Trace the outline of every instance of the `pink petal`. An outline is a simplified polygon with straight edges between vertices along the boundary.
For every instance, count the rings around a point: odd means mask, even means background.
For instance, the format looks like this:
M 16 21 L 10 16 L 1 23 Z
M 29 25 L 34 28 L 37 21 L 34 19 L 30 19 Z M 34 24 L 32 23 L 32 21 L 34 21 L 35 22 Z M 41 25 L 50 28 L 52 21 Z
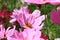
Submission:
M 60 4 L 60 0 L 50 0 L 49 3 L 53 5 L 57 5 Z
M 22 27 L 25 26 L 25 19 L 26 21 L 24 14 L 20 14 L 20 15 L 17 19 L 17 20 Z
M 60 18 L 59 14 L 60 16 L 60 10 L 55 11 L 57 10 L 52 10 L 50 14 L 50 17 L 53 23 L 58 24 L 60 24 L 60 23 L 59 20 L 60 22 L 59 16 Z
M 21 6 L 20 10 L 25 14 L 29 14 L 29 10 L 27 6 Z
M 0 38 L 4 38 L 4 32 L 0 32 Z
M 60 6 L 59 7 L 58 5 L 57 10 L 60 10 Z
M 10 23 L 12 23 L 16 21 L 16 19 L 12 19 L 11 21 L 10 19 Z
M 32 24 L 33 24 L 33 23 L 35 19 L 36 18 L 32 15 L 30 15 L 28 19 L 28 22 Z
M 25 2 L 37 4 L 44 4 L 48 1 L 46 0 L 47 1 L 41 0 L 24 0 Z
M 41 16 L 36 19 L 34 24 L 33 25 L 33 26 L 38 25 L 40 25 L 41 24 L 44 19 L 45 21 L 45 15 L 43 15 Z
M 7 33 L 6 36 L 8 37 L 9 36 L 13 36 L 15 29 L 15 25 L 14 28 L 9 30 L 9 27 L 6 32 Z
M 39 17 L 41 12 L 39 10 L 35 10 L 32 14 L 34 17 L 35 15 L 35 18 Z
M 5 29 L 3 25 L 0 25 L 0 28 L 2 32 L 5 32 Z
M 24 37 L 25 36 L 26 40 L 32 40 L 33 36 L 35 33 L 36 32 L 32 29 L 25 29 L 23 32 Z M 25 34 L 26 35 L 24 35 L 24 34 Z
M 35 25 L 34 27 L 33 25 L 33 29 L 37 30 L 41 30 L 43 28 L 44 24 L 43 22 L 40 26 Z

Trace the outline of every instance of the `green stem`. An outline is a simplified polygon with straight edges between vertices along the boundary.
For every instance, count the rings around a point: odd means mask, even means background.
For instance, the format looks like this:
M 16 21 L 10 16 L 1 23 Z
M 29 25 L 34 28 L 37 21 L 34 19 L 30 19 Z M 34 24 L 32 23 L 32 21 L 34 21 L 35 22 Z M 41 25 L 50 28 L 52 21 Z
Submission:
M 50 40 L 49 37 L 48 25 L 47 21 L 47 17 L 45 15 L 45 22 L 46 30 L 48 38 L 48 40 Z M 46 10 L 46 4 L 44 4 L 44 14 L 47 15 Z

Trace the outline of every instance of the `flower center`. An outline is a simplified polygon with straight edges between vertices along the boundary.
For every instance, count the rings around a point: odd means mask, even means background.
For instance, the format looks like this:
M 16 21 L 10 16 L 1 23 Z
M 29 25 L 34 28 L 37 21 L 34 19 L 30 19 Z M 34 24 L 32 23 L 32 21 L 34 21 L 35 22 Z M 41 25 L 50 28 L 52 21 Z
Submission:
M 4 38 L 6 36 L 6 32 L 4 32 Z
M 25 40 L 26 40 L 26 38 L 22 39 Z
M 32 28 L 32 24 L 28 22 L 24 23 L 27 25 L 25 26 Z
M 42 0 L 45 1 L 47 0 Z

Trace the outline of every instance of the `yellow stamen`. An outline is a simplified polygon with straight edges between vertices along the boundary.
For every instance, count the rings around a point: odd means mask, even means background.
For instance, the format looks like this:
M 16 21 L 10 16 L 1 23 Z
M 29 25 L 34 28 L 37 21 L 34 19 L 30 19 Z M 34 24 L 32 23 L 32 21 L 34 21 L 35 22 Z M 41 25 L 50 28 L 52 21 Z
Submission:
M 45 1 L 47 0 L 42 0 Z
M 6 32 L 4 32 L 4 36 L 6 36 Z
M 24 23 L 27 25 L 25 26 L 32 28 L 32 24 L 28 22 Z
M 25 40 L 26 40 L 26 38 L 22 39 Z

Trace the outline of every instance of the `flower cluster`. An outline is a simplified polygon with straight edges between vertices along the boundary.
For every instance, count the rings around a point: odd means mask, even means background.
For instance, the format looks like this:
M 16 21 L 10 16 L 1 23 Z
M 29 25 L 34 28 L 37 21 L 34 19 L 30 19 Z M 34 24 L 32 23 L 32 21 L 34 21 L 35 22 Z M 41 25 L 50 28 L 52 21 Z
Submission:
M 28 11 L 28 7 L 26 6 L 21 6 L 21 8 L 19 10 L 15 9 L 14 10 L 12 15 L 10 16 L 14 19 L 10 20 L 10 23 L 15 24 L 13 23 L 17 21 L 20 25 L 23 29 L 24 28 L 22 32 L 22 29 L 19 28 L 19 31 L 14 29 L 16 29 L 16 26 L 14 24 L 12 30 L 9 26 L 5 31 L 5 29 L 3 25 L 0 25 L 0 40 L 45 40 L 45 39 L 41 37 L 41 30 L 44 24 L 44 23 L 41 22 L 44 20 L 45 20 L 45 15 L 41 15 L 41 12 L 38 10 L 37 9 L 33 11 L 35 12 L 31 13 Z
M 60 4 L 60 0 L 24 0 L 24 2 L 30 3 L 37 4 L 38 7 L 40 7 L 40 4 L 46 4 L 46 3 L 54 5 L 59 5 Z M 52 10 L 50 13 L 50 19 L 51 19 L 53 23 L 58 24 L 60 24 L 59 20 L 60 22 L 60 17 L 59 19 L 60 15 L 60 6 L 58 7 L 57 8 L 57 12 L 56 10 Z
M 47 3 L 49 4 L 52 4 L 52 5 L 59 5 L 60 4 L 60 0 L 23 0 L 23 1 L 22 0 L 21 1 L 23 5 L 20 5 L 20 9 L 17 9 L 16 8 L 13 10 L 13 12 L 10 12 L 10 11 L 5 10 L 6 9 L 6 6 L 4 5 L 2 6 L 2 9 L 0 10 L 0 40 L 51 40 L 51 37 L 50 38 L 51 34 L 52 34 L 53 37 L 53 34 L 51 32 L 49 32 L 50 31 L 49 28 L 47 27 L 45 29 L 47 31 L 46 34 L 45 34 L 42 32 L 43 26 L 44 26 L 44 20 L 46 21 L 45 23 L 46 23 L 46 25 L 49 25 L 47 24 L 48 23 L 47 21 L 48 19 L 46 20 L 46 15 L 41 15 L 41 11 L 40 10 L 38 10 L 38 6 L 37 9 L 34 10 L 33 12 L 30 12 L 30 10 L 29 9 L 28 6 L 23 6 L 24 5 L 24 2 L 27 2 L 27 3 L 37 4 L 39 6 L 40 4 L 42 4 L 42 6 L 44 6 L 43 10 L 46 7 L 46 5 L 43 5 Z M 55 24 L 60 24 L 60 18 L 59 18 L 60 17 L 60 6 L 59 7 L 57 7 L 57 11 L 53 9 L 52 11 L 50 12 L 50 19 L 51 19 L 51 22 L 55 23 Z M 8 25 L 9 22 L 11 24 L 11 27 L 10 26 L 6 28 L 5 25 L 6 21 L 8 26 Z M 60 40 L 59 38 L 56 38 L 55 40 Z M 44 10 L 45 13 L 47 12 Z M 17 27 L 18 27 L 18 30 Z M 8 21 L 10 21 L 8 22 Z M 17 25 L 19 25 L 17 26 Z M 43 13 L 44 14 L 44 13 Z M 10 19 L 11 19 L 11 20 Z M 55 34 L 54 34 L 55 35 Z M 53 38 L 54 39 L 54 38 Z

